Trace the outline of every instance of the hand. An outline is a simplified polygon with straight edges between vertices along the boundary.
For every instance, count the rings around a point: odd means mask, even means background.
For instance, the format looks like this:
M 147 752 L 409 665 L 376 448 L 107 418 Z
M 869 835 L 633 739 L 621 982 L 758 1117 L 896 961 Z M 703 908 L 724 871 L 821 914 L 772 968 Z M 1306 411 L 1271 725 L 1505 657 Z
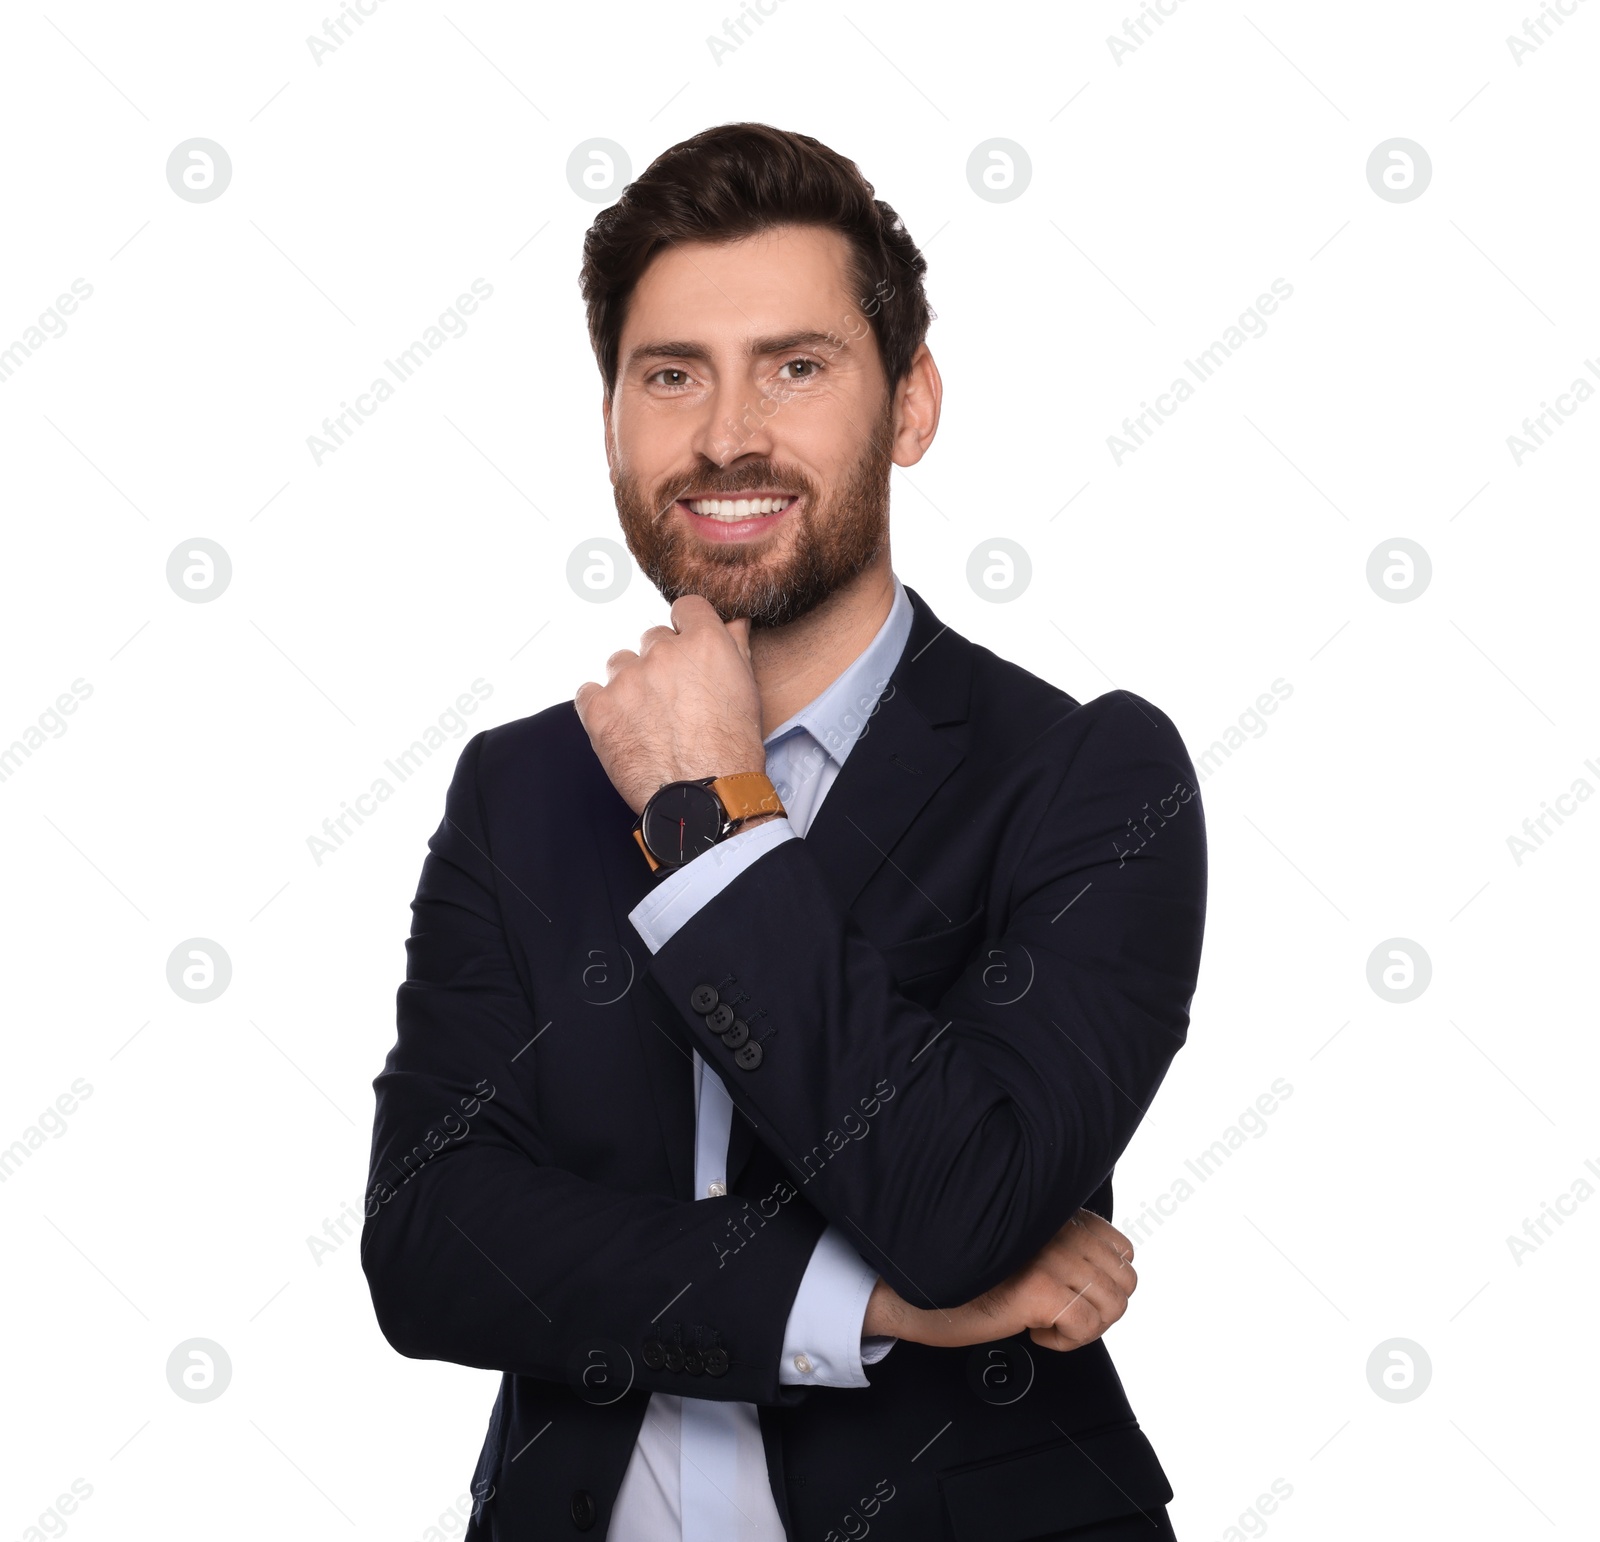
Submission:
M 1131 1242 L 1106 1220 L 1081 1208 L 1027 1266 L 964 1306 L 948 1309 L 915 1309 L 880 1278 L 870 1298 L 862 1333 L 890 1335 L 941 1348 L 995 1342 L 1027 1329 L 1034 1344 L 1064 1353 L 1094 1341 L 1122 1316 L 1137 1284 Z
M 620 650 L 607 658 L 607 685 L 585 681 L 575 694 L 575 706 L 596 754 L 616 790 L 636 814 L 663 783 L 765 770 L 760 696 L 751 665 L 748 618 L 738 618 L 725 624 L 703 596 L 685 595 L 672 604 L 671 625 L 654 627 L 642 634 L 639 651 Z

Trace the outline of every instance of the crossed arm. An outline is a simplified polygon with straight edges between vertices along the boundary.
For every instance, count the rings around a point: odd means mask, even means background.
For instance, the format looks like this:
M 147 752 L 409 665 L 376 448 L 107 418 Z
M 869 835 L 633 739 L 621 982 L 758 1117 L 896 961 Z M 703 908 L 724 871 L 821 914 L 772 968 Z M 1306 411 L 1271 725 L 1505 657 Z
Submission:
M 1001 870 L 1010 888 L 984 952 L 1030 982 L 1025 990 L 995 989 L 981 959 L 971 962 L 931 1007 L 900 993 L 885 956 L 836 905 L 817 858 L 803 840 L 784 841 L 702 908 L 653 955 L 648 971 L 682 1016 L 694 1045 L 769 1147 L 794 1173 L 806 1173 L 805 1194 L 906 1302 L 948 1309 L 982 1295 L 1026 1266 L 1102 1184 L 1136 1128 L 1184 1037 L 1198 968 L 1205 885 L 1204 835 L 1191 765 L 1174 727 L 1149 704 L 1117 691 L 1066 716 L 1043 753 L 1057 769 L 1047 801 L 1034 801 L 1033 828 L 1008 830 Z M 765 1053 L 749 1072 L 690 1003 L 697 983 L 736 980 L 746 1014 L 761 1012 Z M 814 1147 L 844 1110 L 880 1083 L 895 1088 L 892 1101 L 846 1155 L 817 1164 Z M 1156 822 L 1142 850 L 1127 832 L 1136 815 Z
M 778 1382 L 785 1313 L 827 1220 L 847 1227 L 879 1275 L 864 1330 L 935 1343 L 989 1342 L 1025 1327 L 1047 1348 L 1087 1341 L 1118 1315 L 1125 1238 L 1076 1213 L 1114 1165 L 1182 1039 L 1197 968 L 1204 895 L 1204 847 L 1197 802 L 1174 816 L 1140 856 L 1120 859 L 1111 838 L 1144 803 L 1154 808 L 1191 769 L 1172 725 L 1118 692 L 1071 715 L 1084 721 L 1016 882 L 999 948 L 1034 956 L 1038 982 L 1021 1003 L 994 1005 L 971 968 L 930 1012 L 897 993 L 882 955 L 833 908 L 803 841 L 787 842 L 678 934 L 652 960 L 652 974 L 676 1003 L 702 979 L 737 973 L 757 997 L 784 1004 L 785 1076 L 756 1078 L 731 1068 L 722 1041 L 685 1009 L 686 1029 L 775 1150 L 794 1165 L 842 1106 L 888 1071 L 898 1091 L 871 1136 L 805 1186 L 808 1205 L 776 1204 L 732 1267 L 718 1266 L 718 1241 L 743 1202 L 732 1196 L 683 1202 L 582 1179 L 555 1162 L 538 1120 L 538 1054 L 515 1059 L 539 1030 L 512 948 L 479 786 L 484 735 L 464 750 L 419 883 L 396 1043 L 380 1076 L 362 1258 L 381 1328 L 400 1352 L 562 1381 L 585 1344 L 638 1341 L 691 1280 L 694 1318 L 719 1332 L 732 1357 L 725 1375 L 696 1381 L 695 1395 L 778 1404 L 805 1395 Z M 637 1384 L 682 1393 L 684 1385 L 641 1367 Z M 933 1051 L 916 1054 L 948 1023 Z

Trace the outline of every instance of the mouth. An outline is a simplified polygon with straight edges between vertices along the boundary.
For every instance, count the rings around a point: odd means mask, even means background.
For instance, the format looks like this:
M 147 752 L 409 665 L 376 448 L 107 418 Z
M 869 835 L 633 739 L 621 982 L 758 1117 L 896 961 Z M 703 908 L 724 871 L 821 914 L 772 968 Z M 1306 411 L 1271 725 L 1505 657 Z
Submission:
M 679 498 L 675 505 L 688 516 L 697 533 L 712 541 L 737 541 L 763 534 L 801 502 L 801 496 L 780 492 L 753 491 L 730 496 Z

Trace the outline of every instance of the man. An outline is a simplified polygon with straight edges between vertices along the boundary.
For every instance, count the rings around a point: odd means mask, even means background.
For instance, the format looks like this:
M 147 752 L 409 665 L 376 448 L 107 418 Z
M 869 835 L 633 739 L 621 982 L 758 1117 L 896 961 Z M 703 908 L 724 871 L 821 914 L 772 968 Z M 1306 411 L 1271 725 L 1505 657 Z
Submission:
M 1168 1484 L 1099 1339 L 1134 1289 L 1131 1245 L 1111 1224 L 1110 1173 L 1185 1037 L 1203 928 L 1206 842 L 1191 763 L 1169 719 L 1125 690 L 1084 704 L 943 626 L 889 565 L 889 467 L 918 462 L 938 429 L 942 383 L 928 349 L 923 257 L 853 164 L 805 136 L 746 123 L 712 129 L 666 152 L 593 224 L 582 270 L 616 504 L 630 550 L 673 608 L 568 703 L 476 736 L 463 751 L 416 896 L 397 1042 L 380 1077 L 362 1256 L 382 1331 L 399 1351 L 505 1373 L 475 1478 L 471 1537 L 538 1540 L 594 1531 L 617 1542 L 917 1539 L 1170 1538 Z

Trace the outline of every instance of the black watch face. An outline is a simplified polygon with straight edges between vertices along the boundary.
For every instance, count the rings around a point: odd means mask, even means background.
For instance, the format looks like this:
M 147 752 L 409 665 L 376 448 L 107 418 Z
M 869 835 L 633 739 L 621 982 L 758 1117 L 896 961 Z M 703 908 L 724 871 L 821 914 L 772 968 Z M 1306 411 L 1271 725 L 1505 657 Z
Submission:
M 664 866 L 673 868 L 681 866 L 717 843 L 726 817 L 721 804 L 708 787 L 689 783 L 673 783 L 657 792 L 647 804 L 642 817 L 642 834 L 653 856 Z

